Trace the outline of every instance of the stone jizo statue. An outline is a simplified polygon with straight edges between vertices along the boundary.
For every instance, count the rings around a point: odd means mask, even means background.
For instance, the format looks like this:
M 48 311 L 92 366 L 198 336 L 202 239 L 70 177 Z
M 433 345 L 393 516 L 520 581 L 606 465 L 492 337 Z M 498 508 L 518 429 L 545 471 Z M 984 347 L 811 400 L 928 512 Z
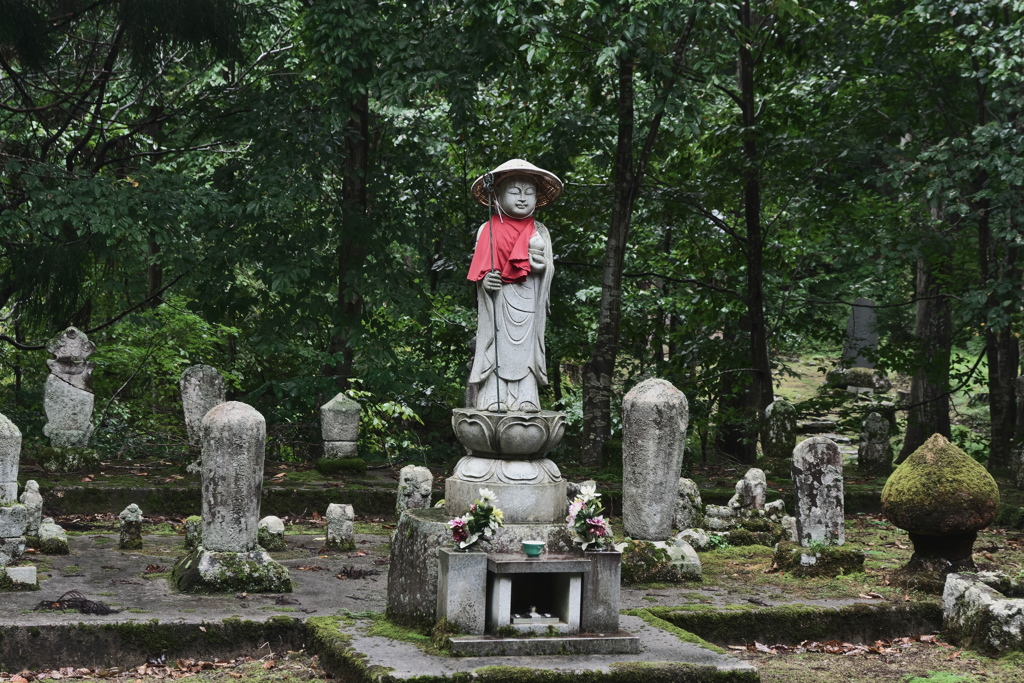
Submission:
M 539 387 L 547 384 L 544 336 L 554 267 L 550 234 L 545 226 L 533 217 L 534 210 L 553 202 L 562 192 L 562 182 L 553 174 L 520 159 L 512 159 L 475 181 L 472 191 L 477 201 L 494 209 L 491 218 L 480 227 L 468 279 L 477 283 L 478 323 L 476 349 L 469 381 L 475 390 L 475 408 L 492 412 L 518 411 L 532 413 L 540 412 Z

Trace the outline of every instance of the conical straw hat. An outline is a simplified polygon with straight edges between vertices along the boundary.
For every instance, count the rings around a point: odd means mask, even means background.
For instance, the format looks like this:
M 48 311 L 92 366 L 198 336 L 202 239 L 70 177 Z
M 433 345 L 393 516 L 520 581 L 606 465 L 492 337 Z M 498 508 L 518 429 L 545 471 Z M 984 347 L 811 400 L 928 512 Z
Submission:
M 559 178 L 549 171 L 541 169 L 522 159 L 512 159 L 495 168 L 492 172 L 496 187 L 502 178 L 509 175 L 529 175 L 537 182 L 537 208 L 543 207 L 557 199 L 562 192 L 563 185 Z M 471 191 L 476 200 L 484 206 L 488 206 L 488 199 L 483 186 L 483 176 L 479 176 L 473 183 Z

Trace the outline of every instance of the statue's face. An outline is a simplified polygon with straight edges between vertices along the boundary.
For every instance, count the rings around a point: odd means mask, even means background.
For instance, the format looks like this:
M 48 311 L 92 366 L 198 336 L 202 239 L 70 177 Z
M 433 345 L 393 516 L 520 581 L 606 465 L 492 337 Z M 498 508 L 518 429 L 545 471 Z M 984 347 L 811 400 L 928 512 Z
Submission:
M 536 186 L 533 181 L 523 178 L 514 178 L 507 181 L 501 186 L 498 200 L 502 210 L 508 215 L 515 218 L 523 218 L 531 215 L 536 207 Z

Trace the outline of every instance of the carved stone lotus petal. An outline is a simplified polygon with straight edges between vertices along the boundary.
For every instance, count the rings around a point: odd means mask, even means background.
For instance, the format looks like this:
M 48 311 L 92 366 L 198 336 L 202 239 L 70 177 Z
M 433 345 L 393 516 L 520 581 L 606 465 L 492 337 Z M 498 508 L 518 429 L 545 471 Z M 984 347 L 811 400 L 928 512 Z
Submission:
M 543 411 L 539 413 L 497 413 L 468 408 L 454 410 L 452 419 L 453 429 L 461 444 L 478 457 L 529 460 L 541 458 L 556 447 L 564 436 L 566 422 L 564 414 L 552 411 Z

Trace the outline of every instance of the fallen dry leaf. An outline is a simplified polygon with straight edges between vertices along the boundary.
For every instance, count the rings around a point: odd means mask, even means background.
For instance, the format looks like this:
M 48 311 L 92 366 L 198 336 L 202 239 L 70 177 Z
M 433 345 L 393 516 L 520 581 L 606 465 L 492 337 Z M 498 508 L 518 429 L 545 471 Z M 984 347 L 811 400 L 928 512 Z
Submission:
M 959 659 L 962 653 L 962 651 L 957 651 L 952 653 L 945 659 L 948 661 L 952 660 Z
M 262 664 L 262 668 L 265 669 L 270 669 L 275 667 L 276 665 L 276 661 L 272 660 L 268 660 Z

